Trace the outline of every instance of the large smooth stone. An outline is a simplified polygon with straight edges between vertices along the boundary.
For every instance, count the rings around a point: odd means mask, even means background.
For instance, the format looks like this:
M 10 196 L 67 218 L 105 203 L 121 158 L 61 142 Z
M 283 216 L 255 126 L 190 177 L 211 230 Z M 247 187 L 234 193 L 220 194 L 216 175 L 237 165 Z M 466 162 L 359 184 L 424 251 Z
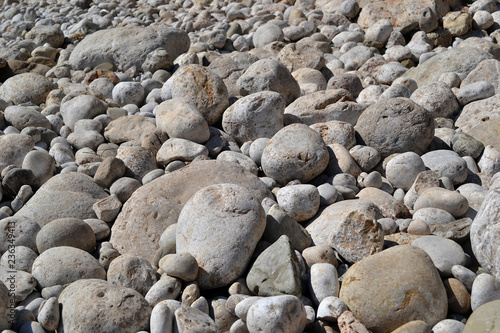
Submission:
M 199 161 L 174 172 L 158 178 L 136 190 L 130 198 L 124 205 L 112 228 L 112 233 L 110 241 L 121 254 L 130 253 L 144 258 L 152 262 L 156 251 L 159 247 L 160 236 L 169 225 L 177 223 L 178 217 L 185 203 L 199 190 L 210 185 L 224 183 L 231 183 L 252 189 L 260 200 L 271 194 L 264 183 L 256 176 L 239 165 L 234 163 L 219 161 Z
M 66 287 L 60 295 L 58 300 L 62 307 L 60 324 L 57 331 L 62 333 L 66 332 L 77 333 L 97 332 L 118 333 L 133 333 L 148 329 L 151 308 L 143 296 L 133 289 L 113 285 L 106 281 L 93 279 L 84 279 L 75 282 Z
M 54 176 L 43 185 L 33 196 L 15 215 L 17 217 L 24 217 L 30 220 L 36 221 L 42 227 L 49 222 L 59 218 L 66 218 L 71 217 L 80 219 L 97 218 L 92 207 L 98 200 L 106 198 L 108 194 L 94 182 L 92 178 L 82 173 L 65 173 Z
M 472 224 L 470 234 L 471 243 L 474 254 L 481 266 L 494 275 L 500 282 L 500 239 L 499 235 L 500 231 L 500 178 L 497 173 L 497 178 L 491 186 Z
M 500 299 L 495 301 L 489 302 L 484 304 L 473 312 L 467 321 L 462 333 L 491 332 L 495 332 L 500 324 Z
M 172 28 L 165 24 L 152 24 L 148 27 L 132 26 L 101 30 L 87 36 L 80 42 L 77 45 L 70 55 L 69 62 L 75 69 L 83 69 L 86 67 L 94 67 L 102 63 L 111 63 L 121 70 L 125 70 L 133 66 L 141 68 L 148 54 L 159 48 L 164 48 L 172 59 L 176 58 L 180 55 L 188 51 L 190 44 L 190 40 L 186 32 L 179 29 Z
M 30 102 L 38 105 L 45 102 L 46 98 L 51 90 L 54 88 L 52 82 L 42 75 L 35 73 L 22 73 L 9 78 L 5 81 L 0 88 L 0 98 L 6 101 L 11 101 L 17 104 L 27 103 Z
M 327 147 L 319 134 L 305 124 L 293 124 L 283 128 L 274 135 L 264 149 L 261 160 L 262 169 L 267 176 L 274 179 L 281 184 L 285 184 L 290 181 L 296 179 L 303 183 L 307 182 L 317 176 L 324 171 L 328 164 L 329 158 Z
M 267 216 L 253 190 L 234 184 L 214 184 L 197 191 L 184 206 L 178 218 L 176 233 L 176 249 L 177 253 L 189 252 L 196 260 L 199 266 L 197 280 L 199 286 L 206 289 L 222 287 L 237 279 L 244 271 L 265 229 Z
M 355 128 L 364 144 L 377 149 L 383 158 L 395 153 L 404 153 L 410 151 L 420 155 L 425 151 L 434 138 L 434 131 L 435 127 L 432 115 L 422 107 L 411 100 L 407 98 L 400 97 L 383 100 L 370 106 L 363 112 L 359 118 Z
M 408 245 L 403 245 L 390 248 L 380 253 L 368 257 L 360 261 L 351 267 L 344 276 L 339 296 L 353 313 L 355 317 L 365 324 L 368 329 L 375 333 L 388 333 L 408 322 L 414 320 L 421 320 L 432 326 L 446 317 L 448 307 L 447 294 L 440 277 L 431 259 L 424 251 Z

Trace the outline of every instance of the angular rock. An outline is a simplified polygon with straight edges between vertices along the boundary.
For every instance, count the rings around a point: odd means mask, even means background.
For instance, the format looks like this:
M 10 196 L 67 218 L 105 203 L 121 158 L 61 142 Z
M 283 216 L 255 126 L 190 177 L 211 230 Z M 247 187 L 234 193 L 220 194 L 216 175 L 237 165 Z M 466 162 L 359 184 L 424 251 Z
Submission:
M 189 307 L 181 307 L 175 311 L 175 315 L 174 328 L 175 332 L 184 333 L 192 332 L 193 333 L 215 333 L 219 332 L 219 331 L 213 319 L 206 314 L 195 308 Z
M 107 273 L 107 281 L 112 284 L 118 286 L 134 289 L 142 295 L 146 295 L 146 294 L 156 281 L 155 271 L 149 262 L 145 259 L 131 255 L 127 254 L 120 256 L 112 261 L 109 266 Z

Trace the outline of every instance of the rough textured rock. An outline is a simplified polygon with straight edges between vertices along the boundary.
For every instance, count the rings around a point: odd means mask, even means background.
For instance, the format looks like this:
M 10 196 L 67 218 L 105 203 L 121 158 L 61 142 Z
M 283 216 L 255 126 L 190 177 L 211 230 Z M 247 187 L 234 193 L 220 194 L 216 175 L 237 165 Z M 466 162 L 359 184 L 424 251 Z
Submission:
M 121 70 L 125 70 L 133 66 L 140 68 L 146 59 L 146 56 L 151 52 L 160 47 L 164 48 L 173 60 L 188 51 L 190 43 L 189 38 L 185 32 L 179 29 L 171 28 L 166 25 L 158 24 L 153 24 L 148 27 L 130 26 L 118 28 L 101 30 L 89 35 L 77 45 L 71 54 L 69 61 L 74 68 L 83 69 L 86 67 L 94 67 L 102 63 L 111 63 Z
M 237 142 L 242 143 L 249 141 L 253 141 L 259 138 L 270 138 L 277 132 L 283 128 L 283 115 L 285 107 L 285 102 L 281 95 L 275 92 L 269 91 L 262 91 L 241 98 L 228 108 L 223 114 L 222 125 L 224 131 L 234 138 Z
M 34 147 L 35 143 L 32 137 L 27 135 L 21 134 L 5 134 L 0 137 L 0 163 L 4 164 L 5 166 L 10 165 L 14 165 L 20 167 L 22 166 L 25 157 Z
M 221 287 L 227 285 L 237 279 L 244 271 L 265 229 L 265 213 L 258 199 L 252 190 L 233 184 L 215 184 L 206 187 L 195 193 L 184 206 L 179 215 L 176 232 L 176 249 L 177 253 L 189 252 L 196 260 L 199 267 L 197 279 L 198 285 L 202 288 L 208 289 Z
M 286 184 L 288 181 L 296 179 L 302 182 L 306 182 L 312 179 L 321 173 L 326 167 L 328 163 L 328 152 L 325 144 L 319 134 L 304 124 L 292 124 L 277 132 L 271 139 L 264 150 L 261 160 L 262 169 L 267 176 L 274 179 L 281 184 Z
M 500 245 L 498 236 L 498 232 L 500 217 L 498 208 L 500 204 L 500 178 L 497 178 L 491 186 L 483 202 L 479 211 L 474 219 L 471 227 L 470 236 L 473 251 L 479 263 L 500 281 Z
M 274 91 L 280 93 L 284 99 L 287 105 L 300 96 L 300 88 L 297 82 L 285 66 L 274 59 L 262 59 L 252 64 L 238 80 L 237 85 L 239 89 L 239 93 L 243 96 L 249 95 L 261 91 Z
M 196 106 L 209 125 L 212 125 L 218 121 L 229 104 L 228 97 L 228 90 L 222 79 L 217 75 L 205 67 L 194 64 L 182 67 L 174 73 L 171 79 L 171 90 L 172 98 L 186 98 L 191 100 Z
M 382 250 L 383 244 L 383 231 L 381 225 L 376 222 L 376 220 L 382 218 L 383 214 L 375 204 L 364 200 L 351 200 L 335 203 L 329 206 L 306 227 L 312 238 L 315 245 L 328 245 L 334 248 L 343 257 L 352 263 L 360 260 L 365 257 Z
M 150 289 L 156 281 L 156 277 L 155 270 L 148 261 L 142 258 L 127 254 L 120 256 L 112 261 L 109 266 L 107 273 L 107 281 L 114 285 L 134 289 L 144 296 Z
M 58 332 L 73 332 L 77 333 L 90 332 L 127 332 L 134 333 L 148 328 L 151 309 L 149 305 L 141 295 L 133 289 L 115 286 L 105 281 L 93 279 L 84 279 L 75 282 L 66 287 L 59 297 L 59 303 L 62 304 L 61 318 Z
M 410 151 L 420 154 L 424 152 L 433 139 L 435 126 L 432 116 L 425 109 L 409 99 L 405 98 L 394 98 L 379 102 L 370 106 L 361 114 L 355 127 L 356 130 L 365 144 L 378 150 L 383 157 L 396 153 L 402 153 Z
M 92 178 L 81 173 L 64 173 L 53 177 L 43 185 L 23 207 L 14 215 L 17 217 L 24 217 L 28 219 L 36 221 L 42 226 L 58 218 L 72 217 L 81 219 L 96 218 L 95 214 L 92 207 L 98 200 L 109 196 L 106 192 L 94 182 Z
M 147 259 L 152 262 L 155 252 L 159 247 L 158 242 L 163 231 L 170 225 L 176 222 L 183 206 L 197 191 L 209 185 L 223 183 L 231 183 L 254 189 L 259 200 L 270 194 L 265 185 L 254 175 L 235 163 L 216 161 L 199 161 L 165 176 L 158 178 L 136 190 L 129 200 L 125 203 L 112 228 L 112 235 L 110 241 L 120 253 L 131 253 Z
M 463 130 L 463 131 L 468 132 L 472 129 L 483 124 L 488 121 L 495 120 L 500 118 L 499 114 L 500 104 L 500 95 L 495 95 L 491 97 L 486 99 L 485 99 L 469 103 L 465 106 L 457 117 L 455 125 Z
M 442 73 L 454 72 L 460 75 L 467 76 L 481 61 L 494 58 L 493 56 L 487 52 L 476 48 L 455 48 L 440 53 L 416 67 L 411 69 L 405 73 L 405 77 L 415 80 L 419 87 L 425 84 L 437 81 Z
M 410 320 L 422 320 L 432 326 L 447 316 L 447 295 L 438 273 L 431 260 L 424 251 L 407 245 L 402 245 L 391 248 L 362 260 L 350 268 L 344 276 L 342 286 L 339 297 L 345 302 L 356 318 L 362 321 L 368 329 L 375 333 L 382 332 L 389 332 L 396 329 Z M 376 277 L 372 276 L 375 269 L 379 273 Z

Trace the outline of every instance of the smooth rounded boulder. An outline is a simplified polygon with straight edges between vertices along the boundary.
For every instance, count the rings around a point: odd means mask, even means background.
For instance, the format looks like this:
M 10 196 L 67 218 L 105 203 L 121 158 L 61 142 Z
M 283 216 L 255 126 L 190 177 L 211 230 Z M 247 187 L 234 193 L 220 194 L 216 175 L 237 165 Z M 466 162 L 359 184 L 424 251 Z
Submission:
M 87 332 L 108 332 L 133 333 L 148 329 L 151 312 L 151 308 L 143 296 L 133 289 L 113 285 L 106 281 L 94 279 L 83 279 L 70 284 L 65 288 L 58 298 L 62 308 L 58 332 L 84 333 Z
M 231 183 L 252 189 L 260 200 L 271 195 L 265 184 L 256 176 L 239 165 L 234 163 L 213 160 L 192 163 L 188 166 L 156 179 L 136 190 L 124 205 L 113 226 L 110 241 L 121 254 L 130 253 L 147 259 L 152 263 L 156 251 L 159 249 L 159 241 L 162 234 L 168 226 L 177 222 L 178 217 L 185 203 L 199 190 L 210 185 L 224 183 Z
M 261 165 L 264 172 L 267 176 L 274 179 L 281 184 L 285 184 L 292 180 L 298 180 L 303 183 L 307 182 L 320 174 L 324 171 L 328 164 L 329 156 L 327 148 L 320 135 L 305 124 L 292 124 L 282 129 L 275 134 L 264 149 L 261 160 Z
M 178 218 L 176 236 L 176 249 L 177 253 L 189 252 L 196 260 L 199 267 L 197 280 L 199 287 L 208 289 L 221 287 L 227 285 L 242 275 L 265 229 L 266 223 L 266 215 L 258 199 L 251 190 L 235 184 L 215 184 L 204 188 L 195 193 L 184 206 Z
M 422 107 L 411 100 L 407 98 L 398 97 L 381 101 L 370 106 L 361 114 L 355 127 L 356 130 L 365 145 L 372 147 L 378 150 L 382 157 L 385 157 L 395 153 L 404 153 L 410 151 L 420 155 L 425 151 L 434 138 L 435 125 L 432 115 Z
M 353 313 L 355 317 L 365 324 L 368 329 L 375 333 L 390 332 L 412 320 L 421 320 L 432 326 L 441 320 L 446 318 L 448 307 L 448 303 L 446 291 L 439 275 L 432 261 L 425 252 L 409 245 L 402 245 L 393 247 L 363 259 L 351 267 L 344 276 L 339 296 Z M 379 272 L 374 276 L 374 271 Z

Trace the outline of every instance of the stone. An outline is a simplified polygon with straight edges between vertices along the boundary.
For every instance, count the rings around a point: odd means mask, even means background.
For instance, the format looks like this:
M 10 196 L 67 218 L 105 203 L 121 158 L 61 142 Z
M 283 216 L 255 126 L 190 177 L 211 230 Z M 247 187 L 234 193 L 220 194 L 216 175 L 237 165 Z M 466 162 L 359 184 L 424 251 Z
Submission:
M 355 125 L 359 117 L 365 108 L 365 106 L 354 102 L 351 93 L 345 89 L 331 89 L 320 91 L 299 97 L 285 108 L 285 118 L 290 117 L 293 119 L 297 119 L 301 122 L 308 125 L 336 120 L 346 122 Z
M 499 119 L 498 115 L 499 103 L 500 95 L 492 95 L 494 96 L 485 99 L 472 102 L 464 106 L 464 107 L 458 116 L 455 123 L 456 127 L 460 128 L 465 132 L 471 134 L 469 131 L 476 127 L 483 125 L 485 122 Z
M 65 125 L 72 129 L 74 128 L 75 124 L 78 120 L 85 119 L 92 119 L 99 115 L 104 114 L 107 108 L 105 104 L 100 100 L 96 97 L 92 95 L 79 95 L 61 104 L 60 111 L 64 121 Z
M 184 253 L 169 254 L 165 256 L 161 259 L 159 263 L 159 267 L 167 274 L 171 276 L 184 280 L 182 281 L 191 282 L 195 280 L 198 274 L 198 264 L 195 258 L 191 254 L 187 252 L 182 252 Z
M 0 137 L 0 163 L 6 166 L 9 165 L 14 165 L 20 167 L 22 166 L 25 157 L 33 148 L 35 144 L 34 140 L 30 136 L 23 134 L 5 134 Z
M 141 144 L 141 146 L 149 150 L 155 154 L 160 148 L 164 141 L 168 140 L 168 136 L 144 117 L 139 115 L 129 115 L 131 116 L 121 117 L 110 122 L 106 127 L 104 131 L 104 136 L 110 143 L 120 144 L 129 141 L 135 141 Z
M 59 303 L 57 297 L 51 297 L 42 305 L 40 309 L 37 317 L 38 321 L 42 326 L 45 330 L 53 331 L 57 329 L 59 324 L 60 318 Z
M 90 226 L 82 220 L 75 218 L 61 218 L 52 221 L 44 225 L 38 233 L 36 237 L 36 241 L 38 252 L 41 254 L 48 249 L 60 246 L 69 246 L 84 250 L 85 251 L 91 253 L 95 250 L 96 244 L 96 239 L 95 234 Z
M 0 220 L 0 228 L 3 232 L 0 235 L 0 241 L 2 241 L 0 247 L 0 253 L 4 254 L 7 250 L 13 251 L 11 246 L 25 246 L 36 252 L 36 236 L 40 229 L 40 225 L 36 222 L 27 218 L 17 217 L 7 217 Z M 13 240 L 13 244 L 9 240 L 9 234 Z
M 440 273 L 444 277 L 452 277 L 451 268 L 455 265 L 465 265 L 467 258 L 460 245 L 453 241 L 437 236 L 430 235 L 418 238 L 412 242 L 412 246 L 417 247 L 425 251 L 429 256 Z
M 471 299 L 470 295 L 466 287 L 458 280 L 454 278 L 450 278 L 444 281 L 444 285 L 447 292 L 448 298 L 449 310 L 462 315 L 466 315 L 470 309 Z
M 463 331 L 465 324 L 462 322 L 457 320 L 451 319 L 444 319 L 432 327 L 432 332 L 439 333 L 460 333 Z
M 363 172 L 367 172 L 373 169 L 380 161 L 381 157 L 377 150 L 374 148 L 367 146 L 360 145 L 356 145 L 349 150 L 349 153 L 359 166 Z
M 273 243 L 278 240 L 281 235 L 287 235 L 293 248 L 298 251 L 302 251 L 308 248 L 311 244 L 311 238 L 308 232 L 290 216 L 286 212 L 282 207 L 274 203 L 268 210 L 266 218 L 266 227 L 262 239 L 271 243 Z
M 348 309 L 344 302 L 339 298 L 335 296 L 329 296 L 324 298 L 321 302 L 318 307 L 317 316 L 318 319 L 329 321 L 335 321 L 346 311 L 348 311 Z
M 31 102 L 37 105 L 44 103 L 49 93 L 53 88 L 53 84 L 45 76 L 35 73 L 22 73 L 11 77 L 4 82 L 0 88 L 0 98 L 6 101 L 11 101 L 17 105 L 19 104 Z
M 0 266 L 7 267 L 20 271 L 31 273 L 31 268 L 34 261 L 38 255 L 34 250 L 25 246 L 20 245 L 16 245 L 13 249 L 5 251 L 2 256 L 0 260 Z M 14 262 L 12 259 L 12 254 L 16 260 Z
M 421 193 L 419 197 L 416 201 L 414 205 L 414 209 L 418 210 L 422 208 L 436 208 L 444 210 L 451 214 L 455 218 L 463 216 L 467 211 L 469 207 L 467 199 L 464 196 L 457 192 L 438 187 L 433 187 L 428 189 Z
M 115 158 L 122 160 L 125 166 L 125 171 L 124 176 L 131 177 L 141 181 L 144 176 L 151 171 L 157 169 L 157 162 L 153 153 L 148 149 L 138 145 L 134 144 L 130 145 L 121 145 Z
M 500 299 L 500 284 L 493 275 L 486 273 L 480 273 L 475 279 L 472 285 L 471 292 L 471 307 L 472 311 L 476 311 L 480 306 L 489 302 L 495 301 Z
M 5 120 L 20 131 L 27 127 L 33 126 L 34 127 L 43 127 L 51 130 L 52 125 L 49 121 L 44 115 L 37 111 L 28 107 L 18 106 L 9 106 L 4 110 L 4 114 Z
M 318 190 L 314 185 L 304 184 L 299 184 L 297 185 L 292 185 L 286 186 L 278 190 L 276 197 L 279 206 L 283 208 L 288 215 L 298 222 L 302 222 L 314 216 L 319 208 L 320 202 L 320 198 Z
M 280 42 L 284 40 L 284 36 L 283 31 L 280 27 L 272 23 L 268 23 L 261 26 L 256 30 L 252 37 L 253 45 L 257 48 L 262 48 L 268 44 L 274 42 Z
M 104 143 L 104 138 L 99 132 L 95 131 L 82 131 L 76 132 L 70 134 L 67 138 L 68 142 L 76 149 L 89 148 L 93 150 L 97 149 L 99 145 Z
M 157 303 L 153 308 L 151 313 L 150 324 L 150 333 L 160 333 L 164 332 L 171 333 L 173 332 L 173 327 L 174 313 L 176 309 L 171 307 L 168 300 Z
M 253 294 L 261 296 L 292 295 L 300 297 L 302 292 L 300 278 L 300 270 L 298 260 L 287 236 L 283 235 L 274 243 L 262 252 L 257 258 L 250 269 L 246 278 L 246 282 L 249 289 Z
M 325 298 L 332 297 L 337 297 L 339 292 L 340 287 L 338 279 L 338 275 L 336 267 L 334 265 L 327 263 L 316 263 L 311 266 L 309 273 L 310 278 L 309 283 L 309 288 L 313 303 L 316 305 L 320 305 Z
M 62 306 L 61 316 L 59 326 L 57 332 L 86 332 L 87 330 L 113 332 L 127 332 L 134 333 L 148 328 L 151 308 L 140 294 L 133 289 L 115 286 L 105 281 L 93 279 L 84 279 L 75 282 L 66 287 L 58 298 L 59 302 Z
M 261 299 L 257 301 L 249 308 L 246 320 L 248 330 L 250 333 L 263 332 L 274 332 L 281 331 L 293 333 L 298 333 L 303 331 L 306 325 L 306 311 L 303 304 L 297 297 L 290 295 L 283 295 L 281 296 L 274 296 Z
M 353 332 L 367 333 L 369 332 L 366 327 L 360 320 L 356 319 L 351 311 L 346 311 L 340 315 L 337 321 L 338 321 L 338 325 L 341 333 L 345 333 L 355 331 Z
M 86 67 L 93 67 L 106 62 L 110 63 L 120 70 L 125 70 L 133 66 L 140 68 L 146 59 L 147 55 L 160 47 L 164 48 L 173 60 L 180 55 L 188 51 L 190 43 L 189 37 L 184 31 L 159 24 L 153 24 L 147 27 L 137 26 L 130 26 L 101 30 L 86 36 L 72 52 L 69 58 L 69 62 L 74 68 L 83 69 Z M 143 43 L 146 39 L 149 43 Z
M 112 98 L 118 105 L 123 106 L 130 104 L 134 104 L 138 106 L 142 105 L 145 98 L 145 91 L 143 86 L 138 82 L 120 82 L 115 85 L 112 91 Z
M 185 203 L 199 190 L 209 185 L 221 183 L 234 183 L 254 190 L 260 202 L 269 192 L 266 186 L 255 176 L 237 164 L 220 161 L 199 161 L 179 170 L 156 179 L 134 192 L 132 196 L 123 207 L 112 228 L 111 244 L 122 253 L 132 253 L 147 259 L 151 261 L 158 247 L 158 241 L 162 233 L 169 225 L 176 223 L 180 212 Z M 148 230 L 147 235 L 143 230 Z
M 192 101 L 196 106 L 209 125 L 212 125 L 218 121 L 229 104 L 227 88 L 222 79 L 205 67 L 194 64 L 182 67 L 174 73 L 171 79 L 171 88 L 172 98 L 186 98 Z
M 436 30 L 439 26 L 438 19 L 436 15 L 436 14 L 431 7 L 427 7 L 422 10 L 422 11 L 419 18 L 419 28 L 426 33 L 432 32 L 432 31 Z
M 177 253 L 189 252 L 195 258 L 200 268 L 198 272 L 197 281 L 201 288 L 209 289 L 224 286 L 236 280 L 244 271 L 257 244 L 265 229 L 265 214 L 260 202 L 251 191 L 240 186 L 232 184 L 221 184 L 206 187 L 197 192 L 185 205 L 180 213 L 177 226 L 176 243 Z M 241 246 L 241 239 L 245 239 L 245 246 Z M 210 230 L 210 234 L 204 234 L 204 230 Z
M 317 217 L 313 219 L 306 229 L 310 234 L 315 245 L 327 245 L 332 247 L 344 258 L 350 262 L 357 262 L 363 258 L 382 250 L 383 244 L 383 233 L 381 225 L 375 221 L 383 217 L 383 215 L 379 208 L 373 203 L 361 199 L 359 200 L 351 200 L 334 203 L 321 212 Z
M 250 157 L 238 152 L 234 151 L 227 150 L 222 152 L 217 156 L 216 160 L 230 162 L 239 164 L 251 172 L 256 175 L 258 175 L 258 167 L 257 165 Z
M 112 223 L 118 214 L 122 206 L 121 202 L 115 194 L 113 194 L 105 198 L 98 200 L 92 207 L 98 219 L 102 220 L 107 223 Z
M 471 243 L 474 254 L 481 266 L 485 268 L 487 272 L 491 272 L 497 279 L 500 279 L 500 264 L 498 260 L 499 247 L 498 244 L 498 238 L 496 235 L 496 231 L 498 227 L 498 216 L 499 212 L 496 208 L 500 199 L 500 182 L 497 177 L 491 186 L 472 224 L 470 234 Z
M 55 172 L 55 160 L 51 155 L 46 152 L 42 151 L 36 151 L 34 150 L 27 153 L 22 162 L 22 168 L 24 169 L 31 170 L 33 173 L 35 178 L 33 184 L 35 187 L 39 187 L 49 180 L 53 176 Z
M 390 20 L 394 27 L 403 27 L 413 22 L 418 22 L 421 12 L 427 7 L 435 8 L 437 13 L 438 18 L 440 18 L 448 12 L 450 8 L 450 3 L 445 1 L 422 1 L 417 3 L 405 1 L 400 3 L 393 3 L 389 1 L 382 0 L 373 3 L 369 2 L 360 3 L 361 11 L 358 18 L 358 23 L 362 29 L 366 29 L 382 18 Z
M 487 59 L 480 62 L 460 83 L 460 87 L 466 87 L 474 83 L 481 82 L 489 82 L 494 87 L 495 93 L 500 91 L 500 82 L 498 79 L 497 73 L 499 73 L 500 69 L 500 64 L 498 60 L 494 59 Z M 463 105 L 468 104 L 467 102 Z M 489 87 L 487 91 L 489 91 Z
M 363 90 L 363 87 L 360 79 L 356 75 L 352 74 L 345 73 L 340 75 L 334 75 L 328 82 L 328 89 L 346 89 L 351 93 L 354 98 L 358 97 L 359 93 Z
M 363 200 L 372 202 L 379 207 L 384 217 L 397 218 L 407 218 L 411 216 L 406 206 L 402 202 L 398 201 L 390 194 L 381 189 L 373 187 L 366 187 L 355 196 Z
M 309 68 L 319 70 L 324 67 L 325 63 L 325 58 L 322 52 L 312 47 L 299 47 L 295 44 L 291 43 L 292 44 L 286 44 L 281 50 L 277 56 L 277 60 L 286 67 L 289 71 L 291 73 L 301 68 Z
M 8 287 L 9 291 L 9 297 L 7 297 L 8 300 L 13 299 L 17 303 L 23 301 L 34 291 L 37 284 L 36 280 L 30 273 L 18 270 L 13 270 L 12 268 L 0 267 L 0 281 Z
M 42 227 L 46 224 L 58 218 L 66 218 L 71 217 L 80 219 L 95 218 L 96 216 L 92 208 L 93 204 L 99 200 L 108 196 L 108 194 L 94 182 L 92 178 L 81 173 L 67 173 L 57 175 L 49 179 L 14 216 L 19 217 L 23 217 L 37 222 Z
M 130 197 L 138 188 L 143 185 L 137 180 L 133 178 L 126 177 L 122 177 L 113 182 L 110 188 L 110 194 L 115 194 L 122 203 L 125 203 Z
M 245 96 L 262 91 L 274 91 L 280 93 L 287 105 L 291 103 L 300 96 L 300 88 L 297 82 L 290 73 L 288 69 L 284 65 L 273 59 L 261 59 L 250 65 L 246 71 L 240 77 L 237 82 L 238 89 L 241 96 Z
M 189 140 L 201 144 L 205 143 L 210 137 L 210 132 L 208 124 L 203 116 L 198 110 L 196 106 L 193 102 L 186 99 L 171 99 L 161 103 L 158 107 L 156 113 L 156 122 L 158 128 L 168 134 L 169 138 L 179 138 Z
M 424 222 L 430 226 L 439 225 L 446 225 L 451 222 L 455 221 L 455 218 L 448 212 L 442 209 L 430 207 L 426 207 L 416 210 L 413 214 L 413 219 L 420 220 Z
M 292 73 L 292 75 L 298 83 L 301 89 L 301 95 L 304 95 L 316 92 L 325 90 L 327 86 L 327 82 L 325 76 L 318 70 L 311 68 L 307 68 L 303 67 L 296 70 Z
M 466 133 L 456 133 L 453 137 L 451 141 L 451 148 L 461 156 L 469 156 L 473 158 L 478 158 L 481 154 L 484 148 L 484 146 L 482 142 L 474 138 Z
M 335 121 L 331 121 L 323 123 L 316 123 L 310 126 L 311 128 L 319 133 L 326 145 L 335 144 L 340 144 L 347 149 L 351 148 L 356 144 L 355 133 L 354 129 L 352 125 L 348 123 L 334 120 Z
M 434 82 L 421 86 L 413 92 L 410 98 L 415 102 L 426 109 L 427 111 L 431 113 L 434 118 L 439 117 L 451 118 L 457 114 L 459 110 L 459 102 L 450 88 L 444 82 Z
M 420 172 L 425 171 L 425 166 L 423 160 L 415 153 L 411 152 L 407 152 L 398 155 L 390 159 L 386 167 L 386 175 L 387 179 L 393 186 L 397 188 L 401 188 L 406 191 L 410 189 L 414 182 L 417 176 Z
M 262 168 L 266 176 L 275 179 L 278 183 L 285 184 L 291 180 L 297 179 L 302 182 L 306 182 L 312 179 L 321 173 L 326 167 L 328 163 L 328 152 L 325 144 L 318 133 L 303 124 L 292 124 L 278 131 L 271 139 L 264 150 L 261 161 Z
M 481 172 L 488 174 L 493 175 L 499 171 L 500 171 L 500 150 L 497 149 L 490 145 L 487 145 L 484 150 L 482 155 L 478 163 L 479 169 L 480 167 Z
M 142 295 L 145 296 L 156 281 L 155 271 L 149 262 L 145 259 L 128 254 L 126 254 L 118 257 L 111 262 L 107 271 L 107 281 L 112 284 L 118 286 L 134 289 Z
M 406 323 L 410 317 L 414 320 L 421 320 L 432 326 L 447 316 L 447 299 L 446 292 L 439 276 L 430 258 L 424 251 L 408 245 L 402 245 L 390 248 L 380 253 L 367 257 L 351 267 L 344 276 L 339 296 L 351 310 L 355 317 L 365 324 L 366 328 L 374 332 L 386 332 L 394 330 Z M 380 273 L 373 277 L 374 268 Z M 409 261 L 412 265 L 408 266 Z
M 500 315 L 499 310 L 500 300 L 496 300 L 487 303 L 478 308 L 472 313 L 467 322 L 462 332 L 466 333 L 479 332 L 484 332 L 493 331 L 500 321 Z
M 285 101 L 279 93 L 272 91 L 261 91 L 246 96 L 239 99 L 224 111 L 222 122 L 222 128 L 239 143 L 243 143 L 247 141 L 253 141 L 260 138 L 271 138 L 277 132 L 283 128 L 283 115 L 285 108 Z
M 453 37 L 461 36 L 467 33 L 472 27 L 472 15 L 467 12 L 450 12 L 443 17 L 443 28 L 449 31 Z
M 204 332 L 211 333 L 215 333 L 219 331 L 215 323 L 212 318 L 210 318 L 208 314 L 206 314 L 195 308 L 189 307 L 181 307 L 175 311 L 174 332 L 184 333 L 191 332 L 196 333 L 200 333 Z
M 101 163 L 98 168 L 94 176 L 94 181 L 100 186 L 105 188 L 109 188 L 115 179 L 122 177 L 125 173 L 126 169 L 124 162 L 120 159 L 115 157 L 106 157 Z
M 472 71 L 473 71 L 480 62 L 487 59 L 491 59 L 494 57 L 487 52 L 476 48 L 465 47 L 463 48 L 446 50 L 440 53 L 406 72 L 404 76 L 415 80 L 419 87 L 428 83 L 437 82 L 442 73 L 454 72 L 460 76 L 465 77 Z
M 209 154 L 208 147 L 207 149 L 204 145 L 198 144 L 188 140 L 179 138 L 170 138 L 162 144 L 156 155 L 156 162 L 161 165 L 166 165 L 173 161 L 179 160 L 185 162 L 190 162 L 199 156 L 208 156 Z
M 32 274 L 42 288 L 48 287 L 60 284 L 61 285 L 68 284 L 81 279 L 100 279 L 104 280 L 106 276 L 105 270 L 93 256 L 83 250 L 72 247 L 64 246 L 60 246 L 46 250 L 34 261 L 32 269 Z
M 383 158 L 394 153 L 402 153 L 410 151 L 420 154 L 428 147 L 434 136 L 434 122 L 431 115 L 426 110 L 409 99 L 403 98 L 395 98 L 379 102 L 368 107 L 359 118 L 355 128 L 364 143 L 378 150 Z
M 487 81 L 477 81 L 466 85 L 462 84 L 459 90 L 456 95 L 458 101 L 461 105 L 465 105 L 471 102 L 492 97 L 495 93 L 495 87 L 491 82 Z
M 173 300 L 177 299 L 181 292 L 182 281 L 176 278 L 168 276 L 167 274 L 162 274 L 160 278 L 149 290 L 145 296 L 146 301 L 152 306 L 154 306 L 163 301 L 168 300 Z
M 83 221 L 88 224 L 90 226 L 94 233 L 97 241 L 102 241 L 106 239 L 109 236 L 110 232 L 110 227 L 103 221 L 99 219 L 87 219 Z
M 454 185 L 458 185 L 463 183 L 466 179 L 467 175 L 467 165 L 466 161 L 462 158 L 455 152 L 448 150 L 444 150 L 440 149 L 429 152 L 421 156 L 422 159 L 426 167 L 438 173 L 438 177 L 445 177 L 449 178 Z
M 366 30 L 365 35 L 365 41 L 372 42 L 377 42 L 383 44 L 385 44 L 389 38 L 393 30 L 393 26 L 391 22 L 387 19 L 383 19 L 377 21 Z

